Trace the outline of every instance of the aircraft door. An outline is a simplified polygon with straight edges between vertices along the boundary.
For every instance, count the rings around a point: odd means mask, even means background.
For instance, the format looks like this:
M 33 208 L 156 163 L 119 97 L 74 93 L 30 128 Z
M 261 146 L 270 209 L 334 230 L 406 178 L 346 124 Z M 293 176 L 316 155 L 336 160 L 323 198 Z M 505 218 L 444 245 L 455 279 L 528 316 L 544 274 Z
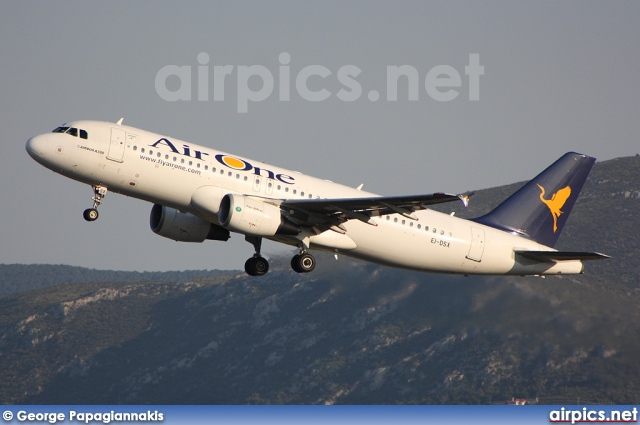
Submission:
M 111 135 L 109 149 L 107 156 L 108 159 L 119 162 L 123 161 L 124 152 L 125 148 L 125 131 L 119 128 L 115 128 L 111 127 Z
M 480 262 L 483 254 L 484 248 L 484 238 L 485 234 L 483 229 L 475 227 L 471 227 L 471 242 L 470 249 L 466 257 L 466 258 L 476 262 Z

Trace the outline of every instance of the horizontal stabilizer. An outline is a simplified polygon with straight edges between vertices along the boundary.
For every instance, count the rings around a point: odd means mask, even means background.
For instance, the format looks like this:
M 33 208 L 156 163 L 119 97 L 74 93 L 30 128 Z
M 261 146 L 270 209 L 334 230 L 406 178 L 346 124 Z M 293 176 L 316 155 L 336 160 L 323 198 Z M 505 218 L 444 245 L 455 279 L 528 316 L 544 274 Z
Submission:
M 582 260 L 591 260 L 606 259 L 611 257 L 604 254 L 593 252 L 578 252 L 556 251 L 538 251 L 516 250 L 515 253 L 534 260 L 548 262 L 553 261 L 555 262 L 559 261 Z

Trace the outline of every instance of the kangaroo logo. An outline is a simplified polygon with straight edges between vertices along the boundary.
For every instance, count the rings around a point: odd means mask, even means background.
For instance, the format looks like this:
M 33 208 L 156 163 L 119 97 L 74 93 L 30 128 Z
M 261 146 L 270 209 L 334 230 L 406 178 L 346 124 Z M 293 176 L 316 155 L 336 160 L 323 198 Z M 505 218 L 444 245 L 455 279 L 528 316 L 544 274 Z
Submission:
M 538 184 L 538 186 L 541 190 L 540 199 L 549 209 L 553 217 L 554 223 L 554 234 L 557 230 L 557 218 L 563 213 L 561 209 L 564 205 L 571 194 L 571 188 L 567 186 L 559 190 L 553 194 L 550 200 L 544 199 L 545 193 L 545 188 Z

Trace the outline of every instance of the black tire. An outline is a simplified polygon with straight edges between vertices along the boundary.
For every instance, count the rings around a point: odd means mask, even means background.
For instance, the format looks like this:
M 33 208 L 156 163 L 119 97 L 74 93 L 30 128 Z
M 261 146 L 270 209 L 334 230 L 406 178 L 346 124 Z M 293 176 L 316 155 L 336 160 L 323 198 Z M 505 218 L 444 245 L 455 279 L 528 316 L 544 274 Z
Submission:
M 261 257 L 252 257 L 246 261 L 245 266 L 245 270 L 248 275 L 253 276 L 262 276 L 268 272 L 269 268 L 269 263 L 265 258 Z
M 97 220 L 99 216 L 98 210 L 94 208 L 89 208 L 91 209 L 87 209 L 83 212 L 83 216 L 85 220 L 91 222 Z
M 291 267 L 295 272 L 299 273 L 303 273 L 303 271 L 300 267 L 299 263 L 299 259 L 300 255 L 295 255 L 291 260 Z
M 308 273 L 314 270 L 316 263 L 315 258 L 311 254 L 306 253 L 300 254 L 294 256 L 291 261 L 291 266 L 293 270 L 299 273 Z

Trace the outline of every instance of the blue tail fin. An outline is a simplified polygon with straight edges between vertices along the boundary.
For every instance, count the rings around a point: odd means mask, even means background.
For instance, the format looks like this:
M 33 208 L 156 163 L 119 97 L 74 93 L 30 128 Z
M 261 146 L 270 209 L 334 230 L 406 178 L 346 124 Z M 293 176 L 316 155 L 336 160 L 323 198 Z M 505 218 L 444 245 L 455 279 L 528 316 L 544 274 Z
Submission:
M 554 246 L 593 165 L 595 158 L 573 152 L 569 152 L 563 156 L 507 199 L 501 204 L 489 213 L 473 220 L 479 223 L 510 232 L 514 232 L 518 234 L 550 247 Z

